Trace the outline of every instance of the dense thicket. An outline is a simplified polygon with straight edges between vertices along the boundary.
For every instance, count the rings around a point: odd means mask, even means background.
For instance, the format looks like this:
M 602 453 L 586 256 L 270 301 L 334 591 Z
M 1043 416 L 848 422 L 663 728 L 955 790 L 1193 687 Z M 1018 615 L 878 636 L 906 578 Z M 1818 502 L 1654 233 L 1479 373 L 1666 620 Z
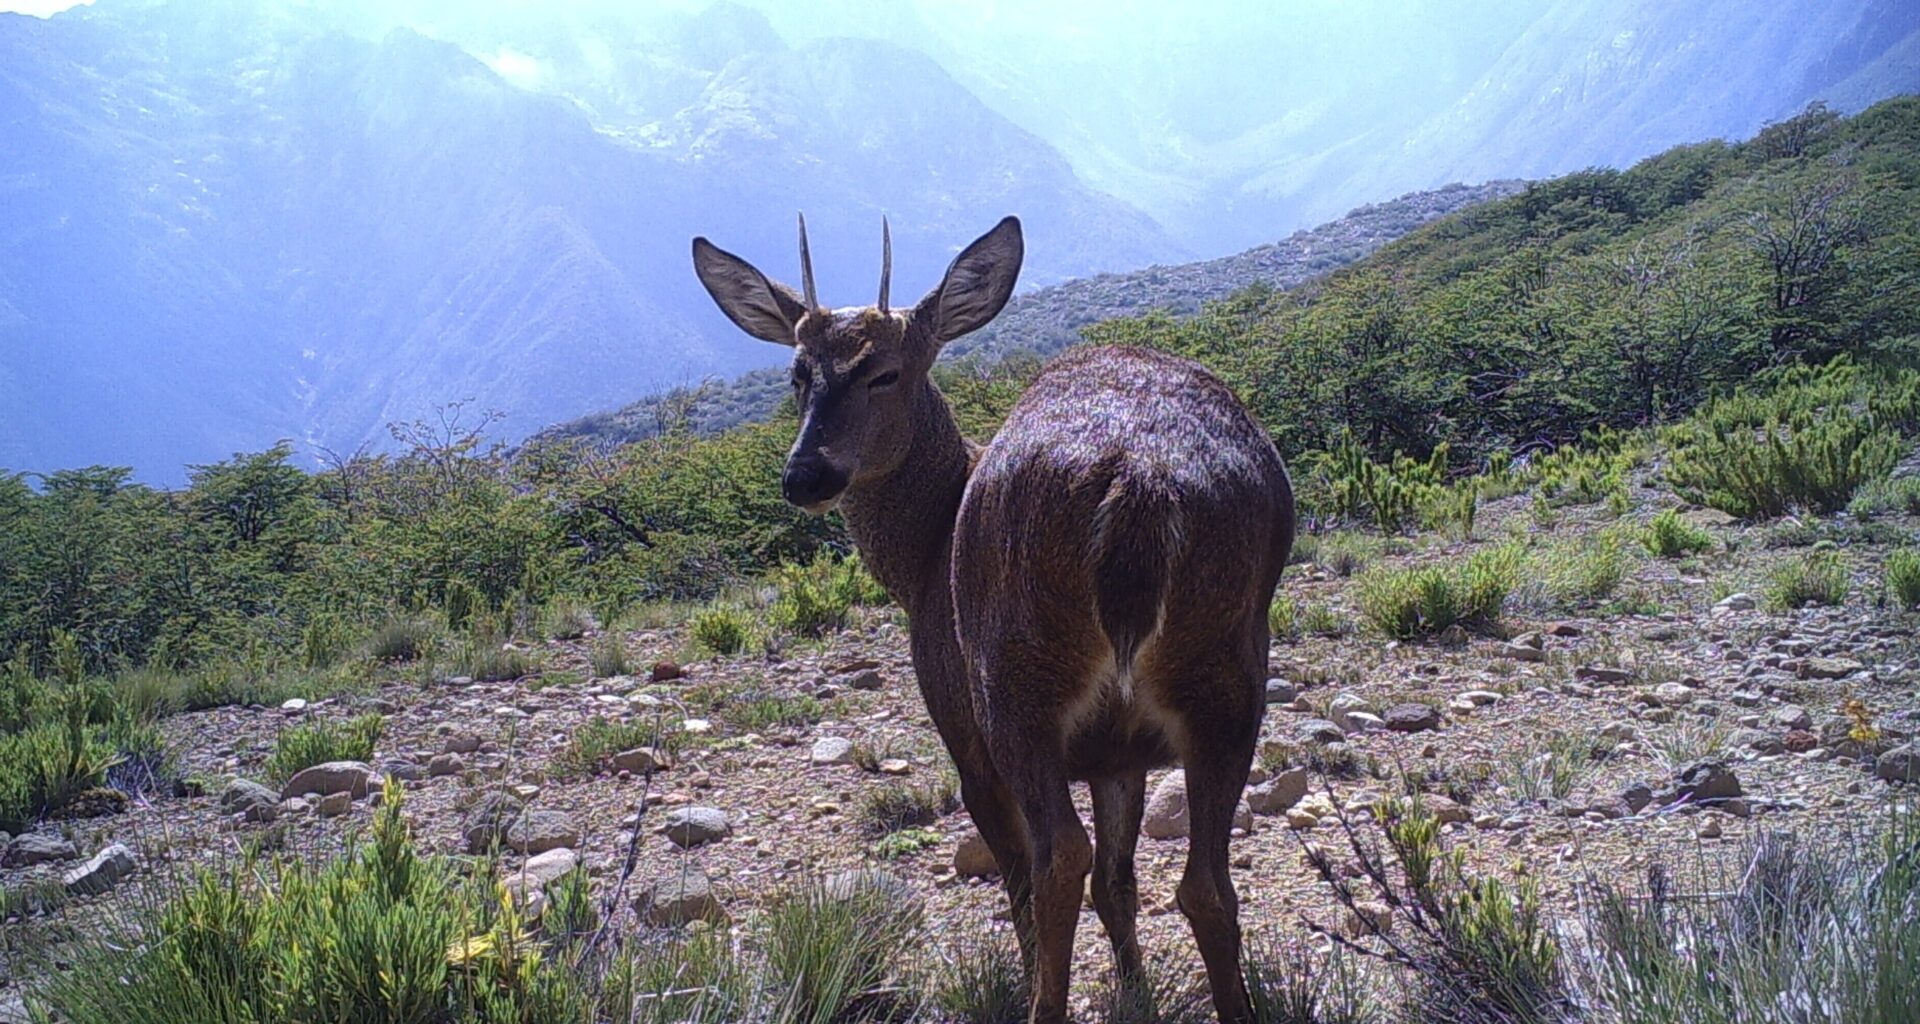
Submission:
M 1915 359 L 1920 315 L 1920 97 L 1887 101 L 1849 120 L 1816 107 L 1741 144 L 1713 142 L 1675 149 L 1624 171 L 1596 170 L 1559 178 L 1435 223 L 1356 265 L 1294 291 L 1248 290 L 1183 320 L 1160 314 L 1095 325 L 1089 340 L 1150 345 L 1201 358 L 1237 387 L 1296 466 L 1358 465 L 1407 455 L 1436 476 L 1507 465 L 1507 456 L 1560 445 L 1602 428 L 1631 428 L 1673 418 L 1742 385 L 1844 355 L 1871 375 Z M 168 493 L 133 483 L 127 470 L 95 467 L 38 477 L 0 476 L 0 649 L 44 670 L 60 634 L 71 635 L 91 670 L 237 659 L 324 662 L 328 651 L 394 613 L 438 607 L 451 616 L 511 615 L 564 595 L 611 609 L 649 599 L 704 596 L 726 582 L 843 542 L 836 521 L 807 518 L 780 501 L 777 485 L 792 416 L 702 439 L 680 428 L 609 454 L 559 445 L 533 447 L 512 458 L 480 448 L 486 424 L 453 407 L 436 421 L 396 427 L 400 455 L 339 457 L 317 474 L 294 468 L 288 445 L 194 469 L 189 487 Z M 969 434 L 988 436 L 1040 364 L 1033 358 L 943 366 L 939 374 Z M 1315 494 L 1305 497 L 1330 509 L 1359 493 Z

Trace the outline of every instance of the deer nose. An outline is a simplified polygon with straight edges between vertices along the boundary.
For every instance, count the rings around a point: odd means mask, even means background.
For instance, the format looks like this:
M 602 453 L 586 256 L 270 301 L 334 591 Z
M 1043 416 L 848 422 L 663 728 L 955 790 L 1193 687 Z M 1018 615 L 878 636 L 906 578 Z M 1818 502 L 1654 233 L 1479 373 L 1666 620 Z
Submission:
M 817 456 L 796 456 L 788 461 L 782 477 L 783 497 L 792 504 L 804 508 L 817 506 L 839 496 L 847 484 L 846 477 L 824 458 Z

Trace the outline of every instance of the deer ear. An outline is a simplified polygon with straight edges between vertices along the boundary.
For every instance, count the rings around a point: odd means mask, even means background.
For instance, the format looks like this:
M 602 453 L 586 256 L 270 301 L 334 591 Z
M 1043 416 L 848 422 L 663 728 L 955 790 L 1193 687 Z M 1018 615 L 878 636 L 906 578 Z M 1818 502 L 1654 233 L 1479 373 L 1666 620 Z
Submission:
M 999 313 L 1008 300 L 1015 285 L 1025 252 L 1019 219 L 1009 216 L 964 249 L 950 265 L 941 284 L 920 301 L 912 313 L 914 321 L 924 324 L 938 346 L 983 327 Z
M 796 345 L 795 327 L 807 311 L 803 302 L 788 288 L 772 281 L 746 261 L 715 246 L 703 237 L 696 237 L 692 244 L 692 257 L 697 276 L 723 313 L 748 334 L 765 341 L 790 346 Z

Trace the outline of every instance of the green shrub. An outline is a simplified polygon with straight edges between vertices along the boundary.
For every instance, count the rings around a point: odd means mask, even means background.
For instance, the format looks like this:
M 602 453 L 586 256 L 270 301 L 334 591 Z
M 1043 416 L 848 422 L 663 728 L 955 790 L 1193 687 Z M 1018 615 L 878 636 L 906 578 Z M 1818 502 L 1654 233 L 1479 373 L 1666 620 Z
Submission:
M 1456 624 L 1471 628 L 1487 628 L 1497 621 L 1507 596 L 1518 581 L 1521 560 L 1518 548 L 1507 545 L 1478 552 L 1460 565 L 1440 565 L 1399 570 L 1373 569 L 1360 578 L 1359 602 L 1362 617 L 1376 631 L 1388 637 L 1405 639 L 1438 633 Z
M 1854 516 L 1863 518 L 1890 512 L 1920 515 L 1920 475 L 1910 475 L 1896 478 L 1892 477 L 1871 481 L 1859 489 L 1848 506 L 1848 511 Z
M 1844 604 L 1849 588 L 1849 577 L 1843 557 L 1837 550 L 1816 548 L 1803 556 L 1783 564 L 1772 573 L 1766 593 L 1768 607 L 1775 611 L 1787 611 L 1801 608 L 1810 603 L 1825 606 Z
M 856 558 L 838 559 L 825 551 L 807 565 L 782 565 L 772 575 L 778 594 L 769 610 L 769 618 L 776 629 L 801 636 L 815 637 L 844 628 L 853 607 L 883 603 L 887 596 Z
M 874 842 L 869 851 L 874 859 L 885 861 L 898 859 L 937 846 L 942 840 L 942 833 L 926 828 L 911 827 L 886 834 Z
M 1886 591 L 1899 607 L 1911 609 L 1920 608 L 1920 549 L 1904 548 L 1889 553 L 1884 568 Z
M 1657 557 L 1674 558 L 1709 551 L 1713 545 L 1712 536 L 1706 531 L 1688 522 L 1674 509 L 1665 509 L 1651 519 L 1643 536 L 1643 544 L 1649 552 Z
M 742 732 L 758 732 L 776 729 L 799 729 L 816 724 L 825 716 L 825 709 L 819 700 L 810 695 L 769 695 L 748 693 L 726 700 L 721 712 L 729 726 Z
M 943 960 L 929 1000 L 942 1020 L 962 1024 L 1025 1024 L 1031 997 L 1018 949 L 1005 932 L 973 930 L 957 938 L 958 946 Z
M 695 613 L 690 622 L 691 637 L 699 647 L 716 655 L 729 655 L 738 653 L 745 648 L 750 632 L 748 620 L 741 611 L 729 607 L 713 606 Z
M 1818 369 L 1794 368 L 1770 393 L 1743 393 L 1713 402 L 1666 432 L 1672 455 L 1665 475 L 1682 496 L 1744 518 L 1774 517 L 1800 507 L 1824 515 L 1845 508 L 1859 488 L 1887 476 L 1906 449 L 1901 430 L 1912 430 L 1906 408 L 1893 399 L 1912 389 L 1913 374 L 1882 375 L 1843 360 Z
M 23 730 L 0 735 L 0 830 L 17 831 L 41 815 L 57 811 L 82 794 L 106 785 L 108 774 L 120 761 L 119 753 L 94 717 L 95 695 L 86 688 L 63 684 L 35 707 L 36 719 Z
M 1596 602 L 1610 597 L 1624 579 L 1630 567 L 1631 559 L 1625 542 L 1617 531 L 1609 530 L 1583 538 L 1571 550 L 1557 549 L 1544 556 L 1546 561 L 1541 574 L 1548 581 L 1555 595 L 1565 601 L 1576 603 Z
M 306 860 L 252 864 L 223 878 L 208 871 L 132 911 L 133 919 L 63 950 L 69 969 L 50 972 L 28 998 L 36 1007 L 69 1024 L 295 1024 L 302 1021 L 470 1021 L 479 1023 L 593 1020 L 592 998 L 567 960 L 549 956 L 524 922 L 499 900 L 489 876 L 469 877 L 448 861 L 420 855 L 408 833 L 400 789 L 390 785 L 367 844 L 318 867 Z
M 1298 610 L 1291 598 L 1284 594 L 1276 594 L 1268 610 L 1268 622 L 1270 635 L 1275 639 L 1293 640 L 1299 636 L 1298 621 Z
M 333 761 L 368 761 L 385 726 L 382 717 L 376 713 L 369 713 L 343 721 L 321 719 L 283 729 L 276 739 L 275 749 L 264 767 L 266 776 L 283 783 L 304 768 Z

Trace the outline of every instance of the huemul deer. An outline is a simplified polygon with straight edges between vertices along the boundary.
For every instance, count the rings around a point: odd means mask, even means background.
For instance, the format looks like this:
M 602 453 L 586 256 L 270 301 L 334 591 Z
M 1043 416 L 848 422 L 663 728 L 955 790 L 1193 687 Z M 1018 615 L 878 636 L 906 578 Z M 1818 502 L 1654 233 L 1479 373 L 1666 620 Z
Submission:
M 800 224 L 802 296 L 700 237 L 692 243 L 697 276 L 729 319 L 755 338 L 795 348 L 791 377 L 802 423 L 780 480 L 786 500 L 815 514 L 838 507 L 865 562 L 910 617 L 911 657 L 926 706 L 959 772 L 963 801 L 1003 874 L 1032 988 L 1031 1021 L 1065 1021 L 1072 950 L 1086 874 L 1124 985 L 1141 978 L 1134 858 L 1149 769 L 1181 761 L 1187 776 L 1192 838 L 1176 901 L 1193 928 L 1221 1019 L 1249 1019 L 1235 891 L 1229 876 L 1229 828 L 1248 775 L 1262 713 L 1269 638 L 1266 612 L 1292 543 L 1295 516 L 1290 481 L 1276 448 L 1229 389 L 1197 363 L 1147 349 L 1078 348 L 1056 359 L 1035 378 L 990 445 L 968 443 L 929 373 L 941 346 L 987 324 L 1010 298 L 1025 251 L 1019 222 L 1010 216 L 958 254 L 939 285 L 908 312 L 889 307 L 891 240 L 883 222 L 883 266 L 876 306 L 826 310 L 816 298 L 803 219 Z M 1073 779 L 1091 786 L 1095 838 L 1091 844 L 1069 795 Z

